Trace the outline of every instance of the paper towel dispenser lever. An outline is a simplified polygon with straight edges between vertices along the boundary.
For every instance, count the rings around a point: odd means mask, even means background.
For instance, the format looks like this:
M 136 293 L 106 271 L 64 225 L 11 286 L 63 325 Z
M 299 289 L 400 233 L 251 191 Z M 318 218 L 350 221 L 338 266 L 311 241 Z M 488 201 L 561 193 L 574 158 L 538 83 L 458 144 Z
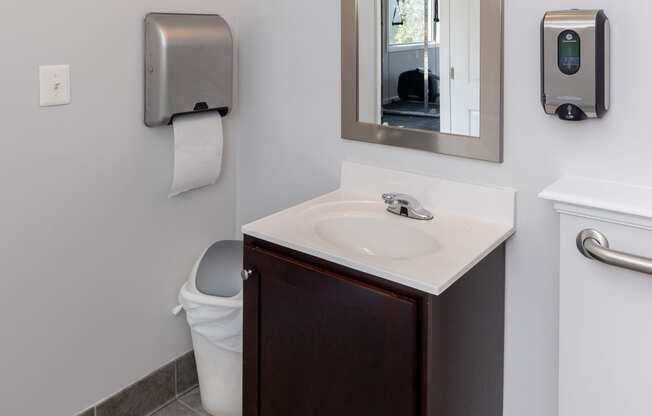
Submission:
M 230 110 L 232 105 L 233 49 L 233 40 L 230 28 L 225 20 L 217 15 L 179 14 L 151 13 L 145 17 L 145 124 L 150 127 L 170 124 L 175 116 L 185 114 L 209 111 L 217 111 L 224 117 Z

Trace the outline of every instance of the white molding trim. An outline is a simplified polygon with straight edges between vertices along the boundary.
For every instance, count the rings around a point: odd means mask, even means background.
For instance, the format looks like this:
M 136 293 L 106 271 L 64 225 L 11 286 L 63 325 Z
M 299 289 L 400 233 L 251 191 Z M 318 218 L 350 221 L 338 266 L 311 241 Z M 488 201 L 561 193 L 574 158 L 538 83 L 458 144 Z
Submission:
M 652 231 L 652 220 L 644 217 L 638 217 L 589 207 L 560 203 L 554 203 L 554 209 L 560 214 L 578 217 L 635 228 Z

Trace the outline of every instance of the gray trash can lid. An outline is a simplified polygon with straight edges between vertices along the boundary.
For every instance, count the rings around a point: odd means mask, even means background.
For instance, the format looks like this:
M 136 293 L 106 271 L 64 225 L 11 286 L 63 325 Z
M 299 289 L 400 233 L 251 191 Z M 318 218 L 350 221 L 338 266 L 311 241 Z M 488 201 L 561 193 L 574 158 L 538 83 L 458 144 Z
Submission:
M 232 297 L 241 292 L 243 285 L 242 279 L 240 275 L 242 269 L 243 259 L 243 241 L 235 241 L 227 240 L 217 242 L 210 247 L 202 258 L 197 270 L 196 283 L 197 290 L 206 295 L 220 297 Z

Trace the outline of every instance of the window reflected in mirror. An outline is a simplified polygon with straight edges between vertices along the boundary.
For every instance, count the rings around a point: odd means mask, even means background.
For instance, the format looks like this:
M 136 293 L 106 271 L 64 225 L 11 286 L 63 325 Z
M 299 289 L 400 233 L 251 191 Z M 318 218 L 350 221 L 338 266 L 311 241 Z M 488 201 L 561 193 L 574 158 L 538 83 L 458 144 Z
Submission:
M 358 94 L 358 119 L 362 122 L 475 137 L 480 137 L 480 0 L 358 0 L 358 49 L 359 53 Z

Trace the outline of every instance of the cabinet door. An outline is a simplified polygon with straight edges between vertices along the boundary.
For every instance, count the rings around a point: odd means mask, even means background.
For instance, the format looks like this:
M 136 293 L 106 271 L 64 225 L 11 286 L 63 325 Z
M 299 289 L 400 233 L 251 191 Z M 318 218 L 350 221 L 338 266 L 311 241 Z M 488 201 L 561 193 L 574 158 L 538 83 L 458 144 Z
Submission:
M 255 268 L 256 274 L 245 284 L 245 416 L 358 416 L 362 415 L 385 416 L 417 416 L 419 409 L 419 324 L 417 302 L 376 287 L 284 257 L 262 250 L 248 248 L 245 257 L 245 265 Z

